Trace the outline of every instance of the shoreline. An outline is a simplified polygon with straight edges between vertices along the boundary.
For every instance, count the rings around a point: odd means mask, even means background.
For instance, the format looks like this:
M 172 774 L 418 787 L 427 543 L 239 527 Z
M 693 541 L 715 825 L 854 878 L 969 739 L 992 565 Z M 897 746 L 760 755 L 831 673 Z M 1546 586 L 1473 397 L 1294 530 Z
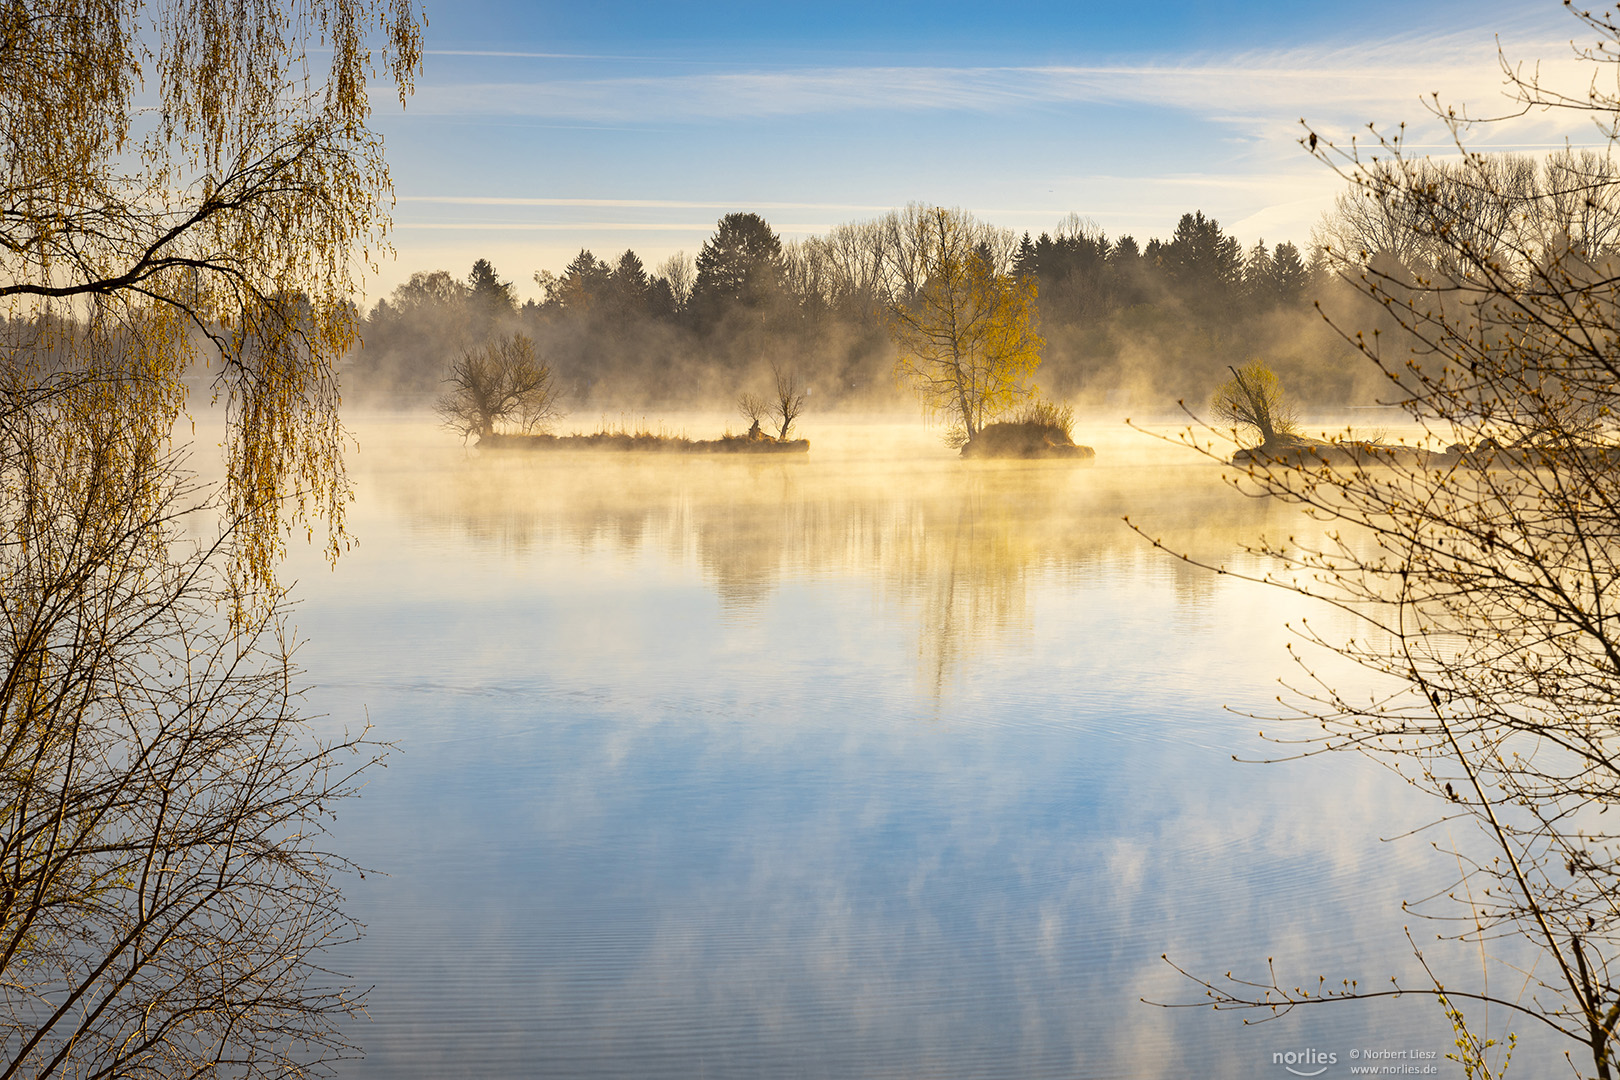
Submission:
M 476 445 L 488 449 L 553 450 L 718 454 L 777 454 L 808 453 L 810 444 L 808 439 L 780 441 L 773 439 L 751 439 L 745 436 L 731 436 L 713 440 L 694 440 L 679 436 L 598 432 L 563 436 L 544 434 L 522 435 L 498 434 L 481 437 Z

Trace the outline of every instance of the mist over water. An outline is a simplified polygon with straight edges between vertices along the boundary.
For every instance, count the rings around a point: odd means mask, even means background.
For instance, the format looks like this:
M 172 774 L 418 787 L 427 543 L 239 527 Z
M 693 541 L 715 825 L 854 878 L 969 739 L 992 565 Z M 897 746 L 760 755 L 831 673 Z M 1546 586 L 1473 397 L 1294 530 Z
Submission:
M 1268 956 L 1291 986 L 1317 976 L 1423 982 L 1402 932 L 1413 884 L 1446 880 L 1424 841 L 1379 842 L 1427 819 L 1405 786 L 1352 756 L 1265 766 L 1232 761 L 1278 754 L 1236 710 L 1267 711 L 1286 665 L 1284 622 L 1303 613 L 1277 592 L 1183 566 L 1121 524 L 1124 513 L 1175 547 L 1239 568 L 1242 540 L 1311 528 L 1284 505 L 1235 494 L 1215 466 L 1121 426 L 1080 425 L 1076 438 L 1099 448 L 1097 462 L 961 462 L 916 422 L 806 420 L 812 454 L 793 460 L 488 452 L 464 448 L 423 417 L 373 416 L 358 421 L 356 549 L 329 573 L 313 555 L 295 558 L 311 707 L 332 727 L 368 719 L 396 749 L 338 823 L 332 846 L 374 871 L 347 889 L 368 936 L 332 959 L 372 990 L 368 1017 L 351 1028 L 367 1056 L 340 1069 L 342 1077 L 670 1076 L 1123 1077 L 1288 1075 L 1271 1054 L 1314 1047 L 1346 1057 L 1351 1048 L 1448 1049 L 1451 1029 L 1437 1007 L 1422 1000 L 1310 1009 L 1252 1028 L 1229 1015 L 1142 1005 L 1200 997 L 1159 955 L 1201 974 L 1263 977 Z

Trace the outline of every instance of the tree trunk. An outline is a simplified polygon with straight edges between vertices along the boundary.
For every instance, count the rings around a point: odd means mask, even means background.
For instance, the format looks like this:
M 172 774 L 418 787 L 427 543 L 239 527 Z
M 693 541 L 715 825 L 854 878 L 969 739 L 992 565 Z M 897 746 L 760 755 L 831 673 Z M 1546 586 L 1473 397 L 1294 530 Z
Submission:
M 1252 387 L 1235 368 L 1229 366 L 1239 387 L 1249 402 L 1255 425 L 1260 430 L 1262 437 L 1262 446 L 1270 447 L 1276 444 L 1277 436 L 1272 424 L 1268 405 L 1257 389 Z

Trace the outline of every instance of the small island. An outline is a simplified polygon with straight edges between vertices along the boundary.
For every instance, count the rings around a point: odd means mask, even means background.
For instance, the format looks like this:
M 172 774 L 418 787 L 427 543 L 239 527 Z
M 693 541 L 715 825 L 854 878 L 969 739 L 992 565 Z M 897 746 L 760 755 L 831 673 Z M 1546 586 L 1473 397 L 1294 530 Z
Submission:
M 560 436 L 549 433 L 515 434 L 494 433 L 480 437 L 477 446 L 489 449 L 553 450 L 733 454 L 800 454 L 808 452 L 810 444 L 808 439 L 779 439 L 763 432 L 740 435 L 726 434 L 714 440 L 694 440 L 682 435 L 659 434 L 649 431 L 605 430 Z
M 929 206 L 909 215 L 905 228 L 919 274 L 884 303 L 897 381 L 915 392 L 926 415 L 945 422 L 945 442 L 966 459 L 1045 459 L 1092 461 L 1096 451 L 1074 442 L 1072 407 L 1041 398 L 1032 381 L 1046 343 L 1035 328 L 1036 275 L 1011 272 L 998 261 L 988 232 L 959 211 Z M 553 424 L 561 416 L 559 387 L 528 334 L 497 332 L 451 361 L 436 408 L 445 423 L 482 448 L 742 454 L 808 453 L 809 440 L 792 438 L 792 427 L 811 393 L 794 366 L 769 358 L 775 386 L 769 395 L 742 392 L 734 401 L 749 425 L 741 436 L 730 431 L 713 440 L 604 427 L 593 433 L 555 434 Z M 775 258 L 781 243 L 757 215 L 737 214 L 721 219 L 721 230 L 734 244 L 751 245 Z M 482 289 L 496 308 L 511 310 L 512 300 L 491 265 L 475 263 L 471 289 Z M 729 364 L 731 377 L 744 381 L 768 359 L 757 354 L 745 364 Z M 720 251 L 706 246 L 698 267 Z M 642 273 L 630 252 L 627 274 Z M 802 345 L 778 355 L 807 356 Z M 582 251 L 580 267 L 595 266 L 592 257 Z
M 451 389 L 440 398 L 436 408 L 444 422 L 485 449 L 668 452 L 722 454 L 801 454 L 809 452 L 809 440 L 790 438 L 793 425 L 803 411 L 809 391 L 801 385 L 797 372 L 772 364 L 776 395 L 769 400 L 747 392 L 737 398 L 738 409 L 753 423 L 744 435 L 726 433 L 716 440 L 694 440 L 685 436 L 651 431 L 644 423 L 634 431 L 624 424 L 612 429 L 605 421 L 599 431 L 558 436 L 546 429 L 561 415 L 551 369 L 537 358 L 532 339 L 522 334 L 510 334 L 465 351 L 452 365 L 447 381 Z M 764 431 L 760 421 L 768 418 L 778 427 L 776 436 Z M 519 429 L 515 432 L 498 430 L 511 424 Z
M 1096 452 L 1092 447 L 1076 444 L 1069 433 L 1060 426 L 1029 422 L 1010 421 L 989 424 L 960 448 L 962 458 L 1067 459 L 1093 461 Z
M 1580 468 L 1606 470 L 1620 463 L 1620 446 L 1594 438 L 1584 440 L 1567 434 L 1532 428 L 1507 443 L 1488 436 L 1474 443 L 1456 442 L 1442 450 L 1372 439 L 1307 437 L 1298 431 L 1297 414 L 1284 395 L 1276 375 L 1261 360 L 1231 369 L 1232 377 L 1217 390 L 1211 405 L 1217 416 L 1233 425 L 1234 435 L 1245 428 L 1259 436 L 1258 444 L 1237 449 L 1231 460 L 1234 465 L 1267 468 L 1309 468 L 1334 465 L 1403 467 L 1446 469 L 1461 467 L 1475 470 Z
M 1005 419 L 988 423 L 962 440 L 960 454 L 965 459 L 1048 459 L 1093 460 L 1096 452 L 1092 447 L 1076 444 L 1072 437 L 1073 412 L 1071 407 L 1038 398 L 1027 402 Z
M 1233 376 L 1218 388 L 1211 403 L 1216 416 L 1233 425 L 1234 437 L 1245 428 L 1259 436 L 1259 444 L 1238 449 L 1231 458 L 1234 465 L 1273 467 L 1310 467 L 1343 463 L 1360 467 L 1400 465 L 1429 466 L 1440 454 L 1417 447 L 1365 439 L 1320 440 L 1299 434 L 1297 412 L 1285 396 L 1277 376 L 1263 360 L 1255 359 L 1240 368 L 1229 368 Z

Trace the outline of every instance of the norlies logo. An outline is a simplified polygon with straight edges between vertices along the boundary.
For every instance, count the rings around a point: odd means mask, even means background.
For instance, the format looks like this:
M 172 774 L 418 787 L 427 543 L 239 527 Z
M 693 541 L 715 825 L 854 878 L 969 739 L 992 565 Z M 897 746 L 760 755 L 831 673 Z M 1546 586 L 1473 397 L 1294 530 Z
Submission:
M 1337 1053 L 1308 1048 L 1300 1051 L 1275 1052 L 1272 1056 L 1272 1064 L 1285 1066 L 1286 1071 L 1296 1076 L 1313 1077 L 1323 1075 L 1329 1066 L 1337 1063 Z

